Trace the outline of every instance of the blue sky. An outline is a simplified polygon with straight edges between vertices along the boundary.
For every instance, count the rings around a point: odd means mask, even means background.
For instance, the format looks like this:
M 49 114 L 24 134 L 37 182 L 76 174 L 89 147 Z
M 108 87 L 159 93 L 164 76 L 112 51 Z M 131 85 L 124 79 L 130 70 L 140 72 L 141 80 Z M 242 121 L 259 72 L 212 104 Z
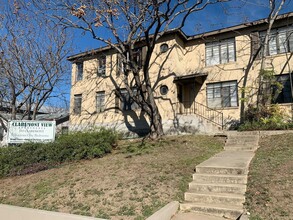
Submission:
M 210 5 L 203 10 L 195 13 L 191 15 L 184 26 L 183 31 L 188 35 L 193 35 L 202 33 L 208 31 L 216 30 L 222 28 L 236 25 L 250 21 L 252 21 L 264 18 L 268 16 L 269 10 L 269 5 L 268 7 L 269 0 L 232 0 L 231 2 L 212 5 Z M 81 31 L 77 30 L 76 29 L 73 43 L 74 47 L 74 53 L 77 53 L 101 47 L 101 43 L 95 40 L 88 34 L 82 34 Z M 281 13 L 293 12 L 293 0 L 287 0 L 286 4 L 283 7 Z M 275 1 L 280 2 L 280 0 Z

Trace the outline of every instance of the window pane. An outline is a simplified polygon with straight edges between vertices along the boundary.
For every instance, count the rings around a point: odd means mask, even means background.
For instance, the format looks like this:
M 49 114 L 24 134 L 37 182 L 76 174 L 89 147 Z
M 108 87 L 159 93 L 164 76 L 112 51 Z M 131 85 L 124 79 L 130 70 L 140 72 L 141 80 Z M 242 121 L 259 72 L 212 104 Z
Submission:
M 283 74 L 285 75 L 280 75 L 276 76 L 277 80 L 282 86 L 281 91 L 278 91 L 281 89 L 276 86 L 273 86 L 273 96 L 275 100 L 272 100 L 276 103 L 291 103 L 292 101 L 291 85 L 290 80 L 289 74 Z
M 212 47 L 210 46 L 206 46 L 206 64 L 207 66 L 212 65 Z
M 282 53 L 286 52 L 288 51 L 287 46 L 287 41 L 288 43 L 286 33 L 285 31 L 281 32 L 280 32 L 278 36 L 279 46 L 279 52 Z
M 101 56 L 98 60 L 98 76 L 105 76 L 106 72 L 106 56 Z
M 221 52 L 221 63 L 227 63 L 228 61 L 228 48 L 227 44 L 223 44 L 220 46 Z
M 80 95 L 74 95 L 74 104 L 73 113 L 76 114 L 81 114 L 81 108 L 82 100 L 82 96 Z
M 76 64 L 77 66 L 77 70 L 75 71 L 77 71 L 76 75 L 76 79 L 77 81 L 82 80 L 83 76 L 83 63 L 78 63 Z
M 291 28 L 290 31 L 288 33 L 289 47 L 289 51 L 292 52 L 293 52 L 293 31 Z
M 275 34 L 274 34 L 270 36 L 268 48 L 269 48 L 269 55 L 272 55 L 277 54 L 277 45 L 276 41 L 277 39 Z
M 105 93 L 103 90 L 102 92 L 98 92 L 96 96 L 96 111 L 98 112 L 102 112 L 104 111 L 105 103 Z
M 237 100 L 237 81 L 234 81 L 230 82 L 223 82 L 208 84 L 207 87 L 207 101 L 208 107 L 214 108 L 219 107 L 225 107 L 238 106 Z
M 211 61 L 211 65 L 215 65 L 220 63 L 220 54 L 219 45 L 217 45 L 213 47 L 213 53 Z
M 229 42 L 228 47 L 228 56 L 229 54 L 228 60 L 229 58 L 228 62 L 232 62 L 236 60 L 235 57 L 235 45 L 234 40 L 231 42 Z

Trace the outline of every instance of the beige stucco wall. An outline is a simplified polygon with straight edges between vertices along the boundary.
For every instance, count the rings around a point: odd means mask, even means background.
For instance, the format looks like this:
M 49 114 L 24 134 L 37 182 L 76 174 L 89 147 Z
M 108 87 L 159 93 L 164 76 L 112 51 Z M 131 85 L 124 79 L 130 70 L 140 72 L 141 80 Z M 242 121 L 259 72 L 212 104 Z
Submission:
M 206 85 L 207 83 L 237 80 L 238 86 L 238 96 L 240 96 L 244 73 L 250 57 L 251 43 L 248 33 L 237 33 L 235 38 L 236 50 L 236 61 L 224 64 L 210 66 L 206 66 L 205 61 L 205 42 L 201 39 L 195 39 L 184 44 L 183 40 L 177 36 L 170 37 L 157 44 L 151 59 L 150 73 L 152 81 L 155 86 L 155 95 L 158 99 L 157 102 L 163 121 L 167 127 L 172 127 L 176 116 L 178 103 L 177 92 L 177 86 L 173 81 L 175 76 L 182 76 L 197 73 L 205 73 L 209 75 L 206 78 L 195 97 L 195 101 L 207 106 L 206 95 Z M 121 78 L 116 76 L 116 61 L 117 55 L 113 54 L 107 54 L 107 66 L 106 73 L 107 77 L 97 77 L 97 59 L 93 59 L 84 61 L 84 80 L 76 82 L 75 78 L 76 68 L 75 64 L 72 65 L 71 113 L 70 121 L 71 127 L 78 126 L 81 128 L 93 126 L 103 126 L 110 125 L 118 128 L 122 128 L 125 121 L 129 122 L 129 127 L 138 125 L 134 121 L 141 121 L 142 125 L 148 121 L 141 115 L 140 111 L 136 111 L 136 115 L 128 113 L 126 114 L 116 113 L 113 108 L 115 105 L 115 98 L 113 81 L 122 87 Z M 289 54 L 278 54 L 278 55 L 266 57 L 266 65 L 274 68 L 276 74 L 290 72 L 289 68 L 293 63 L 291 59 L 285 67 L 284 66 Z M 256 85 L 255 84 L 260 67 L 260 62 L 256 61 L 252 67 L 248 77 L 247 89 L 246 91 L 249 98 L 255 100 Z M 239 107 L 222 108 L 217 110 L 223 112 L 225 123 L 230 123 L 239 120 L 240 112 Z M 95 113 L 95 99 L 97 91 L 105 91 L 106 97 L 106 111 L 102 113 Z M 73 114 L 73 102 L 75 94 L 82 94 L 82 112 L 80 116 Z M 169 91 L 167 95 L 162 96 L 159 91 L 161 85 L 168 85 Z M 160 54 L 160 46 L 162 43 L 166 43 L 170 46 L 168 52 Z M 285 104 L 284 107 L 289 114 L 291 114 L 291 105 Z M 225 34 L 225 38 L 233 37 L 236 33 Z

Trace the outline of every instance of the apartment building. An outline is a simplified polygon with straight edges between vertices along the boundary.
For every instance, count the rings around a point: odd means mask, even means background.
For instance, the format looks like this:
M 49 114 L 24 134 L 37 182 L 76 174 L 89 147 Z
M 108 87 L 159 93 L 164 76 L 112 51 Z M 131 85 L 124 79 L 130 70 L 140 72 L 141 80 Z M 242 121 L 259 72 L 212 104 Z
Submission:
M 163 35 L 157 43 L 150 63 L 150 74 L 157 103 L 162 119 L 165 133 L 180 131 L 194 132 L 199 131 L 208 132 L 223 128 L 228 128 L 239 122 L 240 116 L 240 96 L 245 78 L 245 74 L 252 57 L 256 54 L 259 49 L 267 30 L 268 24 L 266 19 L 192 36 L 187 36 L 180 30 L 172 30 Z M 109 46 L 67 57 L 72 63 L 72 81 L 70 105 L 70 129 L 86 129 L 97 126 L 113 127 L 121 131 L 136 133 L 142 135 L 147 132 L 149 122 L 143 111 L 139 107 L 129 96 L 127 92 L 123 87 L 121 69 L 119 62 L 119 55 Z M 291 75 L 293 62 L 291 58 L 293 50 L 293 12 L 279 16 L 270 33 L 268 48 L 266 52 L 265 63 L 266 68 L 273 71 L 277 81 L 283 85 L 281 90 L 271 102 L 279 103 L 288 115 L 292 115 L 292 82 Z M 247 79 L 245 90 L 247 102 L 252 103 L 256 100 L 256 91 L 258 87 L 258 77 L 261 66 L 261 59 L 259 54 L 252 63 Z M 140 47 L 135 51 L 138 63 L 144 59 L 145 47 Z M 115 93 L 114 83 L 119 86 L 124 99 L 118 99 Z

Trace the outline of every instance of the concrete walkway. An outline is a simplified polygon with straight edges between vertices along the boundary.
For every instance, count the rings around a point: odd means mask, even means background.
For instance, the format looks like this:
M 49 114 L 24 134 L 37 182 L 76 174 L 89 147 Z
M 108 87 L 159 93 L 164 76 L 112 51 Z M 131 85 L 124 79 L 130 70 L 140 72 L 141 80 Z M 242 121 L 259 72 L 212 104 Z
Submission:
M 0 219 L 3 220 L 106 220 L 104 219 L 96 218 L 83 216 L 75 215 L 64 213 L 54 212 L 42 210 L 20 207 L 8 205 L 0 204 Z
M 175 215 L 171 220 L 210 220 L 237 219 L 243 212 L 243 204 L 245 201 L 245 196 L 248 170 L 249 168 L 249 164 L 254 155 L 254 151 L 258 148 L 259 135 L 252 133 L 239 133 L 231 132 L 233 133 L 228 133 L 224 151 L 220 152 L 197 166 L 196 167 L 196 172 L 193 176 L 193 180 L 189 185 L 189 190 L 185 194 L 185 202 L 180 205 L 180 212 Z

